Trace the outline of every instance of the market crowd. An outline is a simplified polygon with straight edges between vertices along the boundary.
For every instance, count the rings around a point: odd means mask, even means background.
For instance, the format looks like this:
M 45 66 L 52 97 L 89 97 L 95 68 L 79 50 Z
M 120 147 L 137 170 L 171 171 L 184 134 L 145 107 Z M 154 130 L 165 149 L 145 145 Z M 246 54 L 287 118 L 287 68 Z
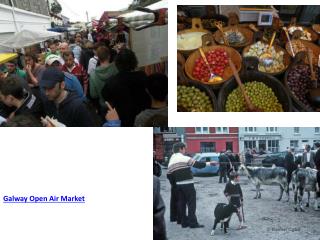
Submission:
M 118 34 L 115 39 L 84 32 L 79 32 L 68 39 L 60 40 L 54 39 L 47 41 L 41 51 L 34 49 L 28 51 L 17 58 L 0 65 L 0 122 L 2 126 L 61 126 L 74 127 L 97 126 L 122 126 L 126 127 L 139 126 L 167 126 L 168 110 L 167 103 L 168 79 L 166 75 L 161 73 L 154 73 L 147 75 L 144 70 L 138 69 L 138 61 L 135 53 L 129 48 L 126 34 Z

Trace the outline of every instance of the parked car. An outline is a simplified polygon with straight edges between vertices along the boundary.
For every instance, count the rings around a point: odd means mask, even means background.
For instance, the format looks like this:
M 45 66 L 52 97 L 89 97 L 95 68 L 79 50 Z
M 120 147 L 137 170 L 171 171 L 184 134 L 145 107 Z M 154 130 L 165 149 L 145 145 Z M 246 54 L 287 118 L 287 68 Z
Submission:
M 211 175 L 218 174 L 219 170 L 219 157 L 220 153 L 212 152 L 208 152 L 210 153 L 198 153 L 192 158 L 195 160 L 201 162 L 210 162 L 210 166 L 206 166 L 205 168 L 200 169 L 192 167 L 191 170 L 194 175 Z

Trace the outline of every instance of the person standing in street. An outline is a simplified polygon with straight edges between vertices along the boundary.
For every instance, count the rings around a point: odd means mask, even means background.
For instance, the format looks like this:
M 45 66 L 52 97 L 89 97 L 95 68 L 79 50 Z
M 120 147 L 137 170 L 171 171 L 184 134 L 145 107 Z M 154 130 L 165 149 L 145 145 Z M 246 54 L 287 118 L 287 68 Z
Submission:
M 250 148 L 247 148 L 247 150 L 245 154 L 245 166 L 251 166 L 253 162 L 253 156 Z
M 314 160 L 315 166 L 315 167 L 317 170 L 317 177 L 316 192 L 316 196 L 314 209 L 317 211 L 319 211 L 320 209 L 318 205 L 318 203 L 320 196 L 320 143 L 318 142 L 314 144 L 317 149 Z
M 199 168 L 203 168 L 210 165 L 210 162 L 205 163 L 196 161 L 193 159 L 185 155 L 186 151 L 186 144 L 180 142 L 173 145 L 173 154 L 170 159 L 168 167 L 168 174 L 172 174 L 174 180 L 177 186 L 179 197 L 179 212 L 181 215 L 181 224 L 183 228 L 189 227 L 192 228 L 201 228 L 205 226 L 200 224 L 199 225 L 196 215 L 196 191 L 194 187 L 193 174 L 192 176 L 191 167 Z M 185 213 L 188 208 L 188 215 Z
M 222 178 L 224 179 L 224 183 L 226 183 L 227 182 L 226 171 L 227 173 L 228 158 L 223 151 L 220 153 L 219 160 L 219 166 L 220 164 L 219 171 L 219 183 L 222 183 Z
M 288 151 L 285 157 L 284 164 L 285 169 L 287 170 L 287 176 L 288 188 L 291 181 L 292 173 L 296 168 L 297 168 L 294 162 L 294 154 L 293 156 L 294 149 L 288 148 Z
M 303 153 L 302 160 L 302 167 L 305 168 L 307 167 L 314 168 L 314 163 L 315 153 L 311 151 L 311 149 L 310 145 L 307 144 L 305 147 L 305 152 Z

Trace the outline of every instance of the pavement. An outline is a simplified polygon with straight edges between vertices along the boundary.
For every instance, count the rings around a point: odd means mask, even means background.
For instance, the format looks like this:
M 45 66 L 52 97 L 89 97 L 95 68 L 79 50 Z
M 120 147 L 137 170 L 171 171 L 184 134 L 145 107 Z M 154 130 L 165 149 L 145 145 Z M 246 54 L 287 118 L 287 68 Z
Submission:
M 254 199 L 255 195 L 255 188 L 246 176 L 240 176 L 240 183 L 244 196 L 244 207 L 245 223 L 248 227 L 245 229 L 237 230 L 239 223 L 238 217 L 234 214 L 231 219 L 229 233 L 225 234 L 220 229 L 220 224 L 218 224 L 214 237 L 210 235 L 214 220 L 214 209 L 217 203 L 228 203 L 223 193 L 225 183 L 218 184 L 218 176 L 204 177 L 194 177 L 197 196 L 197 214 L 198 222 L 206 227 L 198 229 L 184 228 L 177 224 L 170 222 L 169 214 L 170 208 L 170 184 L 166 177 L 167 170 L 163 169 L 162 177 L 160 177 L 161 189 L 161 194 L 166 206 L 165 218 L 167 231 L 168 240 L 190 240 L 194 239 L 198 240 L 215 239 L 232 239 L 260 240 L 264 239 L 273 240 L 283 239 L 298 240 L 306 239 L 311 240 L 320 240 L 320 211 L 313 211 L 313 193 L 311 193 L 310 204 L 310 208 L 305 208 L 306 212 L 294 212 L 293 192 L 290 192 L 290 201 L 286 202 L 286 196 L 284 193 L 282 201 L 277 201 L 280 193 L 280 186 L 269 186 L 263 185 L 261 193 L 262 195 L 261 199 Z M 306 201 L 307 195 L 305 192 L 303 200 Z

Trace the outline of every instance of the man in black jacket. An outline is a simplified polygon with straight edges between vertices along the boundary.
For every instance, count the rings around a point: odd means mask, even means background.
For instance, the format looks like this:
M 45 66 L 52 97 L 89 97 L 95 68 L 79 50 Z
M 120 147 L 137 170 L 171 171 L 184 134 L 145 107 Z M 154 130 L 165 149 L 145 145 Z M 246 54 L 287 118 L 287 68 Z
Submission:
M 227 166 L 229 165 L 229 161 L 227 156 L 223 153 L 225 152 L 221 152 L 219 156 L 219 183 L 222 183 L 222 178 L 224 179 L 224 183 L 228 182 L 227 181 Z
M 134 126 L 135 117 L 142 111 L 151 106 L 151 100 L 146 91 L 145 92 L 147 78 L 146 74 L 142 71 L 135 71 L 138 64 L 138 62 L 134 52 L 128 49 L 122 49 L 118 54 L 115 60 L 115 64 L 119 72 L 119 73 L 108 80 L 101 93 L 105 101 L 108 101 L 117 111 L 119 115 L 121 121 L 121 125 L 126 127 L 130 127 Z
M 248 148 L 245 154 L 245 166 L 251 166 L 253 162 L 253 156 L 250 148 Z
M 284 167 L 286 168 L 287 172 L 287 177 L 288 187 L 291 181 L 292 173 L 296 168 L 297 168 L 294 162 L 294 156 L 292 152 L 294 151 L 294 149 L 288 148 L 288 151 L 285 157 L 284 162 Z
M 315 144 L 316 149 L 317 147 L 317 152 L 316 152 L 314 160 L 315 166 L 315 167 L 317 170 L 317 178 L 316 195 L 316 199 L 320 198 L 320 143 L 318 142 L 316 143 Z M 319 210 L 319 207 L 317 206 L 314 207 L 316 208 L 314 209 Z M 316 203 L 318 202 L 317 200 Z
M 173 178 L 175 181 L 179 194 L 179 214 L 181 214 L 181 224 L 183 228 L 189 227 L 192 228 L 201 228 L 205 226 L 198 224 L 196 214 L 196 191 L 194 187 L 193 176 L 191 171 L 191 167 L 202 168 L 210 165 L 210 162 L 205 163 L 196 161 L 189 157 L 184 155 L 186 151 L 186 147 L 185 144 L 180 142 L 173 145 L 173 154 L 170 159 L 168 167 L 168 174 L 172 174 Z M 188 217 L 186 214 L 186 210 L 188 207 Z
M 69 127 L 80 127 L 95 126 L 93 119 L 91 114 L 82 100 L 76 93 L 65 90 L 64 76 L 63 72 L 54 67 L 49 67 L 43 72 L 42 78 L 40 82 L 40 86 L 43 90 L 45 94 L 44 105 L 45 111 L 48 116 L 56 118 L 60 122 Z
M 29 114 L 32 115 L 40 121 L 40 117 L 44 116 L 43 108 L 41 100 L 37 97 L 29 90 L 25 89 L 20 81 L 17 77 L 13 76 L 12 77 L 8 77 L 0 81 L 0 101 L 4 103 L 7 107 L 14 107 L 14 111 L 10 114 L 9 118 L 23 114 L 25 115 Z

